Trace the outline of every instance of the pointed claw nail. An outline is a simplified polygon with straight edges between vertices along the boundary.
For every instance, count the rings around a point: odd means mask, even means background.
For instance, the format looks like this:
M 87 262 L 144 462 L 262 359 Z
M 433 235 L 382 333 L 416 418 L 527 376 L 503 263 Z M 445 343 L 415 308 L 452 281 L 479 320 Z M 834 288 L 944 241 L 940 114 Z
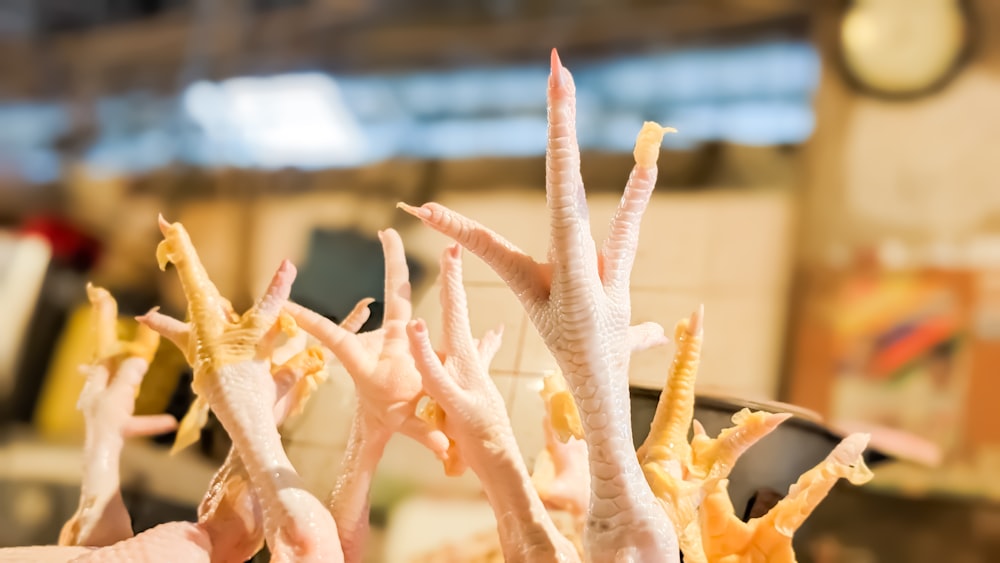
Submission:
M 700 304 L 697 310 L 691 315 L 687 331 L 695 336 L 703 336 L 704 305 Z
M 158 224 L 162 234 L 166 235 L 171 225 L 164 217 L 162 214 L 158 214 Z
M 702 424 L 698 419 L 693 419 L 692 423 L 693 425 L 693 431 L 695 436 L 706 436 L 707 432 Z
M 411 215 L 421 219 L 429 219 L 431 216 L 431 211 L 421 207 L 415 207 L 407 204 L 403 202 L 397 202 L 397 208 L 401 209 Z
M 563 78 L 562 71 L 563 67 L 556 48 L 553 48 L 551 52 L 550 63 L 550 85 L 555 88 L 561 87 L 563 84 Z

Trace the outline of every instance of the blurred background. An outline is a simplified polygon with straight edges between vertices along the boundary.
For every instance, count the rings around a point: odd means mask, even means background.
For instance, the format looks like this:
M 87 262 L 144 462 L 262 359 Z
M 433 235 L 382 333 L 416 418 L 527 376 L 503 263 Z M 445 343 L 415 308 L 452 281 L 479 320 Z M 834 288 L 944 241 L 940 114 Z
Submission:
M 376 297 L 369 329 L 379 326 L 383 270 L 376 230 L 398 228 L 409 252 L 416 313 L 438 331 L 437 258 L 447 241 L 395 209 L 395 202 L 439 201 L 488 224 L 540 259 L 545 253 L 544 163 L 545 97 L 549 50 L 555 46 L 576 80 L 582 165 L 596 237 L 603 236 L 631 166 L 633 141 L 644 119 L 678 128 L 664 140 L 658 185 L 644 223 L 632 284 L 633 319 L 671 326 L 704 302 L 707 340 L 698 384 L 703 398 L 793 405 L 823 441 L 861 427 L 888 438 L 872 484 L 836 489 L 797 540 L 800 561 L 1000 561 L 1000 423 L 1000 186 L 993 173 L 1000 136 L 1000 4 L 986 0 L 631 0 L 627 1 L 175 0 L 0 0 L 0 311 L 0 546 L 52 542 L 79 497 L 81 418 L 74 406 L 92 341 L 84 283 L 106 286 L 119 299 L 123 330 L 151 306 L 182 317 L 185 303 L 174 276 L 156 269 L 157 213 L 187 226 L 212 278 L 239 310 L 250 305 L 285 256 L 300 266 L 293 298 L 337 320 L 361 297 Z M 447 479 L 432 456 L 407 439 L 393 439 L 380 466 L 373 499 L 372 561 L 400 561 L 494 526 L 474 476 Z M 504 344 L 492 367 L 529 467 L 542 446 L 540 378 L 554 363 L 512 295 L 489 269 L 468 256 L 466 270 L 475 332 L 504 323 Z M 198 446 L 168 458 L 171 436 L 130 444 L 122 458 L 123 486 L 137 529 L 190 517 L 229 444 L 218 424 L 210 424 Z M 353 410 L 351 379 L 336 367 L 304 413 L 282 429 L 290 455 L 317 495 L 330 491 L 339 467 Z M 136 411 L 183 414 L 191 399 L 189 369 L 174 347 L 164 343 L 143 385 Z M 636 391 L 662 388 L 673 346 L 636 355 L 629 378 Z M 788 442 L 786 465 L 816 463 L 802 454 Z M 750 491 L 767 476 L 744 472 Z

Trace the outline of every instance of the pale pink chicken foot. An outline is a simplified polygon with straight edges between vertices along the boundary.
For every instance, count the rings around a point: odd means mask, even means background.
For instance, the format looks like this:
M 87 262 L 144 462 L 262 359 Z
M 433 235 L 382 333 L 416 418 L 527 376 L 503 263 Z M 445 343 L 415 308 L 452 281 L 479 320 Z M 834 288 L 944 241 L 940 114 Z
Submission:
M 61 529 L 59 545 L 106 546 L 133 536 L 130 517 L 121 496 L 119 470 L 120 457 L 126 438 L 168 432 L 176 426 L 176 420 L 170 415 L 134 416 L 134 401 L 150 361 L 158 347 L 159 337 L 155 332 L 141 327 L 132 343 L 120 341 L 117 336 L 118 314 L 117 303 L 108 291 L 88 284 L 87 293 L 92 305 L 92 318 L 96 346 L 93 363 L 80 368 L 87 378 L 77 405 L 83 415 L 85 430 L 81 492 L 78 510 Z
M 210 563 L 212 550 L 210 539 L 205 530 L 197 524 L 189 522 L 170 522 L 154 527 L 139 534 L 134 537 L 104 548 L 99 549 L 70 560 L 73 563 L 125 563 L 182 561 L 186 563 Z
M 655 155 L 650 158 L 648 138 L 641 144 L 646 153 L 639 154 L 604 245 L 599 254 L 590 235 L 590 223 L 579 167 L 579 152 L 575 132 L 575 89 L 571 75 L 553 53 L 548 92 L 549 120 L 546 179 L 547 204 L 550 214 L 550 247 L 547 265 L 538 263 L 496 233 L 440 205 L 431 202 L 418 208 L 400 205 L 433 228 L 449 236 L 492 267 L 519 298 L 566 377 L 581 415 L 592 477 L 590 502 L 584 532 L 585 551 L 591 561 L 679 561 L 678 543 L 670 522 L 651 492 L 640 468 L 632 442 L 628 371 L 630 356 L 630 314 L 629 281 L 637 244 L 640 219 L 647 205 L 656 179 Z
M 390 436 L 376 429 L 368 431 L 359 413 L 354 419 L 345 450 L 341 471 L 331 492 L 328 506 L 337 524 L 345 561 L 349 563 L 359 562 L 363 560 L 369 534 L 370 492 L 376 469 Z
M 372 332 L 357 335 L 310 310 L 293 303 L 286 304 L 285 309 L 306 332 L 311 334 L 334 353 L 350 375 L 355 385 L 358 403 L 341 470 L 329 500 L 329 509 L 336 521 L 346 562 L 361 561 L 369 529 L 369 494 L 376 467 L 391 435 L 400 432 L 428 447 L 451 468 L 459 463 L 450 457 L 448 438 L 417 417 L 417 403 L 424 397 L 422 380 L 409 349 L 406 327 L 412 316 L 409 275 L 402 241 L 396 231 L 389 229 L 379 233 L 385 260 L 385 308 L 382 327 Z
M 304 484 L 289 460 L 282 446 L 273 411 L 277 397 L 267 357 L 262 357 L 257 345 L 266 332 L 272 328 L 288 296 L 296 270 L 288 261 L 282 263 L 264 297 L 242 317 L 235 318 L 227 314 L 224 300 L 208 277 L 186 232 L 180 224 L 170 224 L 161 219 L 160 226 L 165 238 L 157 252 L 162 265 L 169 261 L 175 264 L 188 302 L 191 320 L 188 344 L 193 351 L 195 376 L 193 386 L 198 394 L 204 397 L 231 438 L 234 446 L 244 464 L 255 494 L 262 508 L 265 536 L 274 561 L 341 561 L 343 557 L 334 521 L 323 505 L 305 489 Z
M 263 547 L 265 538 L 262 509 L 252 486 L 246 469 L 235 448 L 231 448 L 225 460 L 212 479 L 205 497 L 198 508 L 198 522 L 209 534 L 213 545 L 212 563 L 241 563 L 250 559 Z M 289 397 L 301 375 L 293 373 L 289 377 L 275 376 L 277 401 L 273 409 L 276 422 L 280 426 L 290 412 Z
M 513 433 L 503 400 L 488 372 L 488 366 L 500 344 L 500 332 L 488 333 L 478 344 L 473 340 L 469 323 L 467 299 L 462 283 L 460 247 L 456 245 L 445 252 L 441 260 L 442 281 L 441 298 L 444 319 L 445 361 L 443 365 L 432 347 L 423 320 L 413 321 L 408 328 L 411 347 L 428 393 L 443 411 L 441 425 L 464 459 L 479 478 L 496 517 L 502 552 L 507 561 L 531 562 L 578 561 L 579 555 L 573 544 L 560 533 L 533 486 Z
M 211 563 L 241 563 L 253 557 L 264 545 L 263 515 L 246 470 L 235 449 L 231 448 L 225 460 L 211 481 L 206 495 L 198 509 L 198 525 L 205 530 L 211 540 L 212 548 Z
M 0 562 L 21 563 L 145 563 L 160 562 L 211 563 L 212 545 L 207 533 L 197 524 L 189 522 L 170 522 L 155 527 L 109 546 L 99 548 L 60 546 L 36 546 L 0 549 Z

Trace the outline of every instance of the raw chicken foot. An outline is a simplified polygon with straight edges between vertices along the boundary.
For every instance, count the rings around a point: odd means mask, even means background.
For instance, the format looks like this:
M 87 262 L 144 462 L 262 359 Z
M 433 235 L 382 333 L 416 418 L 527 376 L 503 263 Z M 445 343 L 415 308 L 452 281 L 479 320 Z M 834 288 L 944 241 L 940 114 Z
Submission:
M 445 251 L 441 259 L 441 299 L 444 321 L 444 365 L 432 348 L 425 323 L 421 320 L 412 321 L 407 328 L 413 353 L 428 393 L 443 412 L 440 422 L 445 432 L 456 444 L 464 459 L 479 478 L 497 519 L 501 546 L 505 560 L 524 562 L 579 561 L 579 555 L 572 543 L 560 534 L 530 481 L 527 469 L 521 456 L 503 400 L 488 372 L 488 367 L 500 344 L 500 331 L 489 332 L 478 344 L 473 340 L 469 323 L 467 299 L 462 282 L 460 247 L 456 245 Z
M 700 518 L 707 562 L 715 563 L 794 563 L 796 559 L 792 546 L 792 536 L 839 479 L 843 478 L 856 485 L 863 484 L 873 477 L 863 460 L 862 455 L 869 439 L 869 435 L 857 433 L 847 437 L 818 465 L 804 474 L 791 487 L 787 496 L 763 516 L 745 523 L 736 517 L 727 490 L 728 480 L 717 480 L 703 502 Z
M 341 561 L 343 556 L 332 517 L 319 501 L 305 490 L 302 480 L 292 466 L 281 444 L 272 407 L 277 402 L 268 358 L 257 345 L 277 320 L 287 299 L 295 273 L 294 267 L 287 260 L 281 264 L 264 297 L 244 315 L 236 317 L 227 311 L 227 304 L 208 277 L 186 232 L 180 224 L 171 224 L 160 218 L 160 227 L 165 238 L 156 251 L 162 268 L 169 262 L 175 264 L 187 299 L 191 323 L 186 326 L 177 320 L 160 322 L 168 336 L 192 354 L 194 373 L 193 390 L 206 400 L 232 439 L 237 452 L 245 465 L 250 482 L 262 508 L 266 540 L 274 561 Z M 155 312 L 147 319 L 163 317 Z
M 398 431 L 429 447 L 453 472 L 461 466 L 445 435 L 422 420 L 416 414 L 417 404 L 424 395 L 421 377 L 414 363 L 405 329 L 412 316 L 409 275 L 402 241 L 394 229 L 379 232 L 385 259 L 385 309 L 382 327 L 376 331 L 358 335 L 297 304 L 288 303 L 285 308 L 305 331 L 313 335 L 339 358 L 355 383 L 358 405 L 350 432 L 342 470 L 332 492 L 329 507 L 337 523 L 346 561 L 360 561 L 368 533 L 370 485 L 378 462 L 390 437 Z
M 584 536 L 587 557 L 594 561 L 678 561 L 678 543 L 672 527 L 646 482 L 632 446 L 628 373 L 631 333 L 662 338 L 662 330 L 648 325 L 630 330 L 629 280 L 636 250 L 640 220 L 655 184 L 660 141 L 666 129 L 651 123 L 645 124 L 638 138 L 635 151 L 636 162 L 606 240 L 598 254 L 590 232 L 588 212 L 579 167 L 579 150 L 575 133 L 575 89 L 572 78 L 553 50 L 548 92 L 549 139 L 546 154 L 546 189 L 551 228 L 549 262 L 541 265 L 493 231 L 440 205 L 431 202 L 416 208 L 401 203 L 400 207 L 457 242 L 489 264 L 518 296 L 566 377 L 580 412 L 588 449 L 592 486 Z
M 648 482 L 674 525 L 686 562 L 697 563 L 706 561 L 699 524 L 699 507 L 703 497 L 718 481 L 727 477 L 739 456 L 791 415 L 742 411 L 732 418 L 736 426 L 723 430 L 716 439 L 709 439 L 700 424 L 696 424 L 695 436 L 689 445 L 688 436 L 693 420 L 695 401 L 694 387 L 703 337 L 703 309 L 699 308 L 689 319 L 677 323 L 675 330 L 676 351 L 646 439 L 637 452 Z
M 241 563 L 249 559 L 260 550 L 264 543 L 263 515 L 245 467 L 235 448 L 231 448 L 224 462 L 211 481 L 206 495 L 198 509 L 198 522 L 208 533 L 212 543 L 212 563 Z M 291 318 L 283 314 L 271 332 L 276 334 L 265 338 L 264 346 L 272 346 L 275 340 L 283 336 L 285 341 L 270 353 L 271 369 L 277 400 L 273 409 L 276 423 L 280 426 L 288 416 L 301 410 L 326 373 L 321 350 L 306 347 L 305 333 L 297 328 Z M 360 327 L 367 318 L 367 308 L 356 309 L 343 325 Z
M 116 302 L 108 291 L 88 284 L 87 293 L 92 306 L 96 344 L 94 363 L 80 368 L 87 378 L 77 405 L 83 415 L 85 424 L 84 461 L 80 503 L 76 512 L 63 526 L 58 541 L 59 545 L 106 546 L 133 536 L 130 517 L 123 502 L 120 490 L 119 468 L 120 456 L 126 437 L 153 435 L 170 431 L 176 426 L 176 420 L 170 415 L 134 416 L 134 402 L 140 385 L 159 343 L 159 335 L 140 324 L 134 339 L 129 342 L 120 341 L 117 334 L 118 313 Z

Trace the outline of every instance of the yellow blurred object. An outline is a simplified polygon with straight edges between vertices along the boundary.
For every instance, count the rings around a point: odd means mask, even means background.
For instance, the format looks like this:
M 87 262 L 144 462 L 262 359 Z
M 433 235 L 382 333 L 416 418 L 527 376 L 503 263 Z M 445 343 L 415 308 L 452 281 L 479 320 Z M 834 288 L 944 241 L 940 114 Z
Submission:
M 561 442 L 566 443 L 572 438 L 584 439 L 582 424 L 578 410 L 564 378 L 561 372 L 556 370 L 545 373 L 541 395 L 549 415 L 552 426 Z
M 79 366 L 91 363 L 97 342 L 92 311 L 89 304 L 84 303 L 72 311 L 56 344 L 51 362 L 41 389 L 33 420 L 34 425 L 41 436 L 48 440 L 82 442 L 84 432 L 83 417 L 76 407 L 77 401 L 85 381 L 79 370 Z M 183 359 L 173 346 L 161 346 L 153 361 L 140 389 L 136 402 L 136 414 L 163 413 L 177 385 Z M 118 336 L 131 340 L 137 332 L 138 323 L 129 317 L 118 317 Z
M 34 423 L 38 431 L 46 439 L 82 441 L 84 432 L 83 417 L 76 407 L 76 402 L 85 381 L 79 370 L 79 366 L 90 363 L 98 339 L 92 328 L 93 324 L 90 304 L 83 304 L 72 312 L 55 347 L 53 357 L 43 383 L 34 416 Z

